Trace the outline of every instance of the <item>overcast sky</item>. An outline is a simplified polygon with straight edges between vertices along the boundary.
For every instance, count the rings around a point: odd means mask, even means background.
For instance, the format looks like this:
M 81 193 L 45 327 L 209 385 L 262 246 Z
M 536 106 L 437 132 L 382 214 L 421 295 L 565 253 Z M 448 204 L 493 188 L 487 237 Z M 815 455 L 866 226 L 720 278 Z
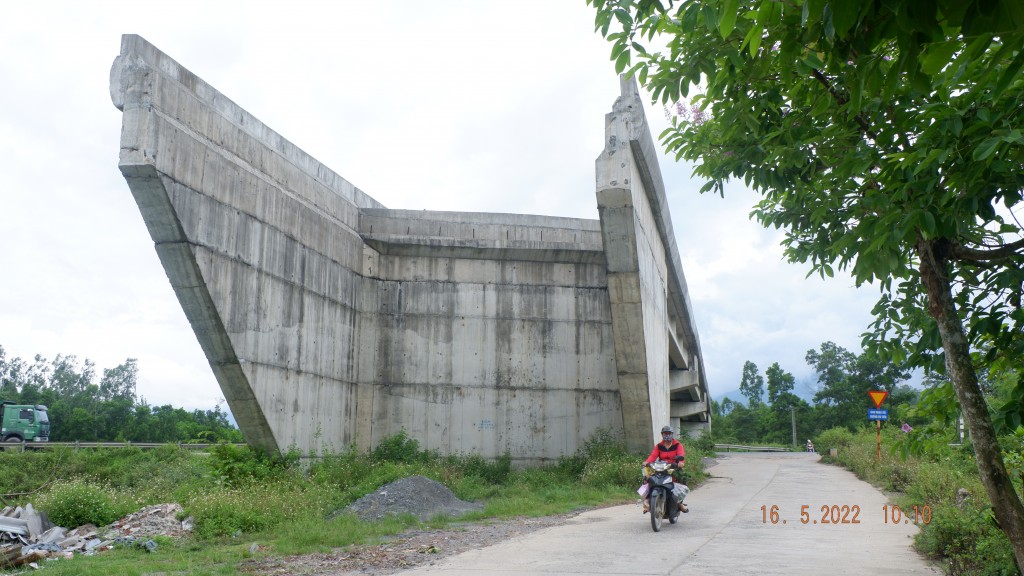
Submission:
M 603 119 L 619 92 L 608 44 L 593 32 L 593 14 L 584 0 L 336 1 L 328 2 L 22 2 L 6 6 L 0 24 L 0 312 L 0 343 L 9 358 L 72 354 L 108 369 L 136 357 L 140 370 L 138 393 L 152 404 L 211 409 L 223 396 L 165 276 L 134 200 L 117 167 L 121 113 L 111 105 L 107 79 L 123 33 L 139 34 L 311 155 L 389 208 L 526 213 L 597 219 L 593 164 L 603 147 Z M 846 275 L 826 282 L 781 259 L 780 232 L 764 230 L 747 216 L 756 196 L 736 184 L 722 197 L 697 194 L 702 182 L 690 178 L 691 167 L 661 158 L 674 228 L 701 340 L 710 389 L 714 397 L 738 388 L 743 362 L 751 359 L 762 371 L 775 361 L 797 377 L 799 393 L 815 382 L 803 355 L 828 339 L 856 352 L 878 290 L 870 286 L 857 291 Z M 647 111 L 655 137 L 667 121 L 659 105 Z

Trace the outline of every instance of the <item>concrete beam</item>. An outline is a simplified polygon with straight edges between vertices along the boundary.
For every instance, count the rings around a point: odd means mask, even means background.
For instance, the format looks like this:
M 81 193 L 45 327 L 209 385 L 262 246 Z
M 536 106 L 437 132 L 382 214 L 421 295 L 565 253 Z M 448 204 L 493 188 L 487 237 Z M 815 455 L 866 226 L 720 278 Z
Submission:
M 673 398 L 684 396 L 695 401 L 704 399 L 700 385 L 699 375 L 696 371 L 686 370 L 670 370 L 669 375 L 670 388 L 670 393 Z
M 672 401 L 670 408 L 670 417 L 685 420 L 694 416 L 705 415 L 708 411 L 708 405 L 704 402 L 688 402 Z
M 678 424 L 680 435 L 684 435 L 692 438 L 699 437 L 702 433 L 711 431 L 711 422 L 705 418 L 700 421 L 683 421 Z
M 671 326 L 668 332 L 669 336 L 669 351 L 670 359 L 676 370 L 690 370 L 691 368 L 685 349 L 679 342 L 676 331 Z M 672 320 L 671 314 L 669 319 Z

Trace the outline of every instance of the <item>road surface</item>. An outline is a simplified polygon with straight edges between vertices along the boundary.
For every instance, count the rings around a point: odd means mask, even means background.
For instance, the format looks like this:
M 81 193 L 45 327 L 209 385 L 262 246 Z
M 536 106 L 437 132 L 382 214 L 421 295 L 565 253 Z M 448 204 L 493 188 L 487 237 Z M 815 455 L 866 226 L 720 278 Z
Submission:
M 553 527 L 438 561 L 433 565 L 401 572 L 402 576 L 422 574 L 557 575 L 750 575 L 918 575 L 943 573 L 912 550 L 912 538 L 918 529 L 904 513 L 899 524 L 885 520 L 883 506 L 889 504 L 886 496 L 844 469 L 820 463 L 816 453 L 730 453 L 719 455 L 709 470 L 712 477 L 688 496 L 689 511 L 674 526 L 665 522 L 661 531 L 655 534 L 638 504 L 599 509 L 578 515 L 564 525 Z M 777 506 L 777 522 L 773 524 L 772 507 Z

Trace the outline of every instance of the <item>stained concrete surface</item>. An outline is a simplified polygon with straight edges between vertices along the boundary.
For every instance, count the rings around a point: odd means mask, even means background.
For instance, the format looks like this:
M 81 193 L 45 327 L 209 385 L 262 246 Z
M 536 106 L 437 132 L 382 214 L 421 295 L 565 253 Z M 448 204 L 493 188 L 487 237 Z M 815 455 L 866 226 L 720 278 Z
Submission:
M 681 516 L 677 525 L 664 524 L 660 533 L 652 532 L 648 516 L 641 514 L 639 504 L 613 507 L 580 514 L 568 523 L 446 559 L 434 565 L 400 573 L 404 575 L 435 573 L 507 575 L 536 574 L 553 575 L 670 575 L 699 574 L 703 576 L 748 574 L 823 575 L 835 576 L 877 574 L 894 575 L 942 574 L 941 570 L 912 550 L 912 538 L 918 529 L 915 525 L 885 523 L 882 506 L 890 503 L 883 493 L 841 468 L 820 463 L 817 454 L 730 454 L 721 454 L 709 472 L 713 478 L 689 494 L 690 513 Z M 859 506 L 858 524 L 823 524 L 821 506 Z M 762 520 L 772 506 L 779 506 L 779 523 Z M 807 525 L 800 522 L 801 507 L 807 505 Z
M 632 450 L 646 449 L 665 423 L 691 434 L 711 427 L 706 375 L 654 145 L 635 81 L 622 78 L 619 95 L 605 119 L 606 136 L 595 166 L 595 188 L 564 192 L 597 196 L 600 220 L 548 216 L 389 209 L 264 124 L 141 37 L 128 34 L 111 67 L 111 102 L 123 112 L 119 167 L 147 225 L 162 265 L 247 442 L 271 451 L 335 452 L 353 445 L 365 450 L 404 430 L 426 449 L 496 458 L 507 454 L 517 465 L 550 461 L 575 452 L 601 428 L 622 437 Z

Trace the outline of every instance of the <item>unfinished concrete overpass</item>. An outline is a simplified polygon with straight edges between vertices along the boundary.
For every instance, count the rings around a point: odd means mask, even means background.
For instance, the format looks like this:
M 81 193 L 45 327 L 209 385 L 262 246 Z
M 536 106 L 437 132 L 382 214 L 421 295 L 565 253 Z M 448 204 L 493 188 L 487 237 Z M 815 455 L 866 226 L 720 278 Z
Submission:
M 140 209 L 168 277 L 247 442 L 273 450 L 337 451 L 354 443 L 366 449 L 403 429 L 429 449 L 494 457 L 507 453 L 518 462 L 537 462 L 573 453 L 599 428 L 622 434 L 631 450 L 647 450 L 666 421 L 689 432 L 710 427 L 708 391 L 698 338 L 654 146 L 634 82 L 622 81 L 622 93 L 605 119 L 606 141 L 595 170 L 599 220 L 527 215 L 389 210 L 275 132 L 139 36 L 126 34 L 111 71 L 110 96 L 123 115 L 119 166 Z

